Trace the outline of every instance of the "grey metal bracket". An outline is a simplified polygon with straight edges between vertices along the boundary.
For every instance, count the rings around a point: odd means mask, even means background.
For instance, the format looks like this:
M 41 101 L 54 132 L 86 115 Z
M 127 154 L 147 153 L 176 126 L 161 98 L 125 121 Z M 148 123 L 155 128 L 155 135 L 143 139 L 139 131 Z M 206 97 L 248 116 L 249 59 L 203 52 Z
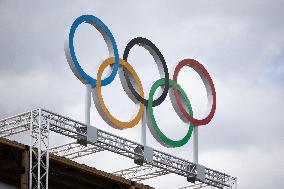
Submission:
M 87 129 L 87 141 L 92 143 L 93 144 L 97 143 L 98 139 L 98 129 L 96 127 L 90 126 L 88 124 Z
M 134 150 L 134 151 L 136 154 L 134 156 L 134 163 L 141 166 L 144 164 L 142 163 L 151 163 L 153 160 L 153 148 L 146 146 L 137 146 Z

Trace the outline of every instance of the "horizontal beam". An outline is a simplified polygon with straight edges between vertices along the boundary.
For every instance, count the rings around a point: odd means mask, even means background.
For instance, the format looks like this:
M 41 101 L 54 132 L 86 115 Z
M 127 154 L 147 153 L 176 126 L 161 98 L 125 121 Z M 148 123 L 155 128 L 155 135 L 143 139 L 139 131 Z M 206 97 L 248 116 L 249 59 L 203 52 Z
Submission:
M 179 188 L 177 189 L 199 189 L 207 187 L 208 185 L 203 183 L 200 183 L 192 185 Z
M 98 152 L 103 151 L 103 149 L 91 144 L 89 144 L 86 146 L 81 145 L 76 142 L 72 142 L 70 143 L 69 143 L 55 147 L 50 149 L 50 153 L 52 153 L 59 156 L 65 157 L 69 159 L 74 159 L 97 153 Z
M 170 172 L 166 170 L 158 168 L 148 164 L 146 164 L 142 166 L 137 166 L 125 169 L 119 171 L 113 172 L 113 174 L 135 181 L 141 181 L 153 178 L 164 175 L 169 174 Z

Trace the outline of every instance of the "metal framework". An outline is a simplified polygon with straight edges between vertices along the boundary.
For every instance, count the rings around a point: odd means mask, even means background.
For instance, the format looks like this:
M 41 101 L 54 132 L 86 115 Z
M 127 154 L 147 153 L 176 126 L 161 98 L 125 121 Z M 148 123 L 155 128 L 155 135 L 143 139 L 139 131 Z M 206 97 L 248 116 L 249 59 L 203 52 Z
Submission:
M 214 187 L 203 183 L 198 183 L 196 184 L 187 186 L 179 188 L 177 189 L 199 189 L 204 188 L 204 189 L 208 188 L 212 189 Z M 232 180 L 232 184 L 231 189 L 234 185 L 235 187 L 233 188 L 237 189 L 237 179 L 235 176 Z
M 48 189 L 48 181 L 49 159 L 49 124 L 48 119 L 44 118 L 41 114 L 42 114 L 42 110 L 40 109 L 37 111 L 32 111 L 30 115 L 30 164 L 29 183 L 31 183 L 29 186 L 30 189 Z
M 145 154 L 137 149 L 144 149 L 144 146 L 135 142 L 129 140 L 112 134 L 96 128 L 96 141 L 90 141 L 87 137 L 87 125 L 44 109 L 35 110 L 0 120 L 0 137 L 6 137 L 26 131 L 30 131 L 30 188 L 48 188 L 49 151 L 55 154 L 63 156 L 72 159 L 95 153 L 104 150 L 110 151 L 135 160 L 139 159 L 143 159 Z M 116 172 L 116 174 L 138 181 L 147 179 L 171 173 L 179 175 L 188 178 L 193 178 L 201 183 L 219 188 L 231 188 L 236 182 L 236 178 L 212 169 L 204 167 L 205 174 L 205 178 L 199 178 L 197 173 L 199 165 L 186 160 L 154 149 L 152 152 L 152 160 L 140 166 Z M 82 144 L 72 143 L 67 144 L 56 147 L 49 150 L 49 134 L 51 131 L 80 141 L 85 141 L 86 145 Z
M 197 184 L 196 184 L 184 187 L 178 188 L 179 189 L 199 189 L 207 187 L 208 185 L 203 183 L 199 183 Z
M 112 173 L 118 176 L 121 176 L 128 179 L 135 181 L 140 181 L 149 179 L 164 175 L 171 173 L 167 170 L 155 167 L 149 164 L 146 164 L 142 166 L 137 166 L 119 171 Z
M 87 144 L 87 146 L 82 145 L 77 143 L 78 142 L 72 142 L 70 143 L 64 144 L 50 149 L 50 152 L 56 155 L 68 158 L 69 159 L 74 159 L 89 155 L 99 152 L 104 150 L 104 149 L 97 146 L 91 144 Z

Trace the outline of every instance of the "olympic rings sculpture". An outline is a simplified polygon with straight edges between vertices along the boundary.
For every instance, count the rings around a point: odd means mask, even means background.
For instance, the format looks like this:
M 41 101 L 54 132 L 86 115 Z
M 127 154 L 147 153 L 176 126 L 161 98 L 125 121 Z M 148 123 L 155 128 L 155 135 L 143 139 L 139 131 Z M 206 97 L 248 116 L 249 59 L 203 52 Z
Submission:
M 93 90 L 93 99 L 96 107 L 99 113 L 106 123 L 117 129 L 122 129 L 131 128 L 138 124 L 142 117 L 146 107 L 146 114 L 148 122 L 148 128 L 156 140 L 163 145 L 167 147 L 179 147 L 185 145 L 190 138 L 194 127 L 208 124 L 214 116 L 216 108 L 216 93 L 214 84 L 207 70 L 198 61 L 191 59 L 184 59 L 178 63 L 174 70 L 173 78 L 170 80 L 167 64 L 160 50 L 149 40 L 145 38 L 139 37 L 132 39 L 127 45 L 124 51 L 123 59 L 119 58 L 119 54 L 115 40 L 109 28 L 98 18 L 92 15 L 82 15 L 75 20 L 71 26 L 69 34 L 65 41 L 65 52 L 66 58 L 72 71 L 75 75 L 82 83 L 91 85 Z M 89 75 L 82 69 L 77 59 L 74 48 L 74 37 L 77 27 L 83 23 L 88 23 L 95 27 L 102 35 L 108 47 L 110 57 L 103 61 L 98 70 L 96 79 Z M 139 110 L 135 117 L 129 121 L 121 121 L 116 118 L 110 113 L 105 104 L 101 93 L 102 87 L 111 83 L 117 75 L 118 72 L 124 90 L 128 96 L 134 103 L 139 105 Z M 194 118 L 191 104 L 185 92 L 177 82 L 178 75 L 180 71 L 185 66 L 189 66 L 197 72 L 201 78 L 205 86 L 208 99 L 208 110 L 209 114 L 203 119 Z M 143 46 L 153 57 L 158 67 L 161 79 L 157 80 L 152 86 L 146 100 L 141 81 L 134 69 L 127 61 L 131 48 L 136 45 Z M 153 107 L 158 106 L 166 99 L 169 92 L 172 105 L 180 118 L 189 125 L 186 135 L 181 140 L 173 140 L 167 137 L 160 129 L 156 121 L 154 114 Z M 103 70 L 109 66 L 113 69 L 108 77 L 102 78 Z M 160 86 L 164 90 L 159 97 L 154 99 L 155 92 Z

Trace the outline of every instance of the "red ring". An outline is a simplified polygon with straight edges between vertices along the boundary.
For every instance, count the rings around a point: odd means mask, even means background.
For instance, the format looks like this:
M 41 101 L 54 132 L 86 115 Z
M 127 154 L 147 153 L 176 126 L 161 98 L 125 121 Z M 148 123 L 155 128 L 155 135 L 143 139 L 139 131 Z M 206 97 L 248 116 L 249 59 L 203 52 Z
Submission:
M 211 109 L 209 114 L 208 115 L 208 116 L 203 119 L 197 119 L 193 117 L 186 111 L 184 107 L 180 96 L 178 92 L 175 88 L 173 90 L 176 101 L 180 111 L 185 118 L 196 126 L 205 125 L 209 123 L 213 117 L 215 113 L 216 107 L 216 93 L 214 85 L 212 80 L 209 74 L 202 64 L 201 64 L 197 61 L 193 59 L 185 59 L 181 61 L 180 61 L 176 67 L 174 71 L 173 79 L 176 83 L 179 72 L 183 66 L 188 66 L 192 68 L 200 75 L 201 79 L 202 79 L 207 91 L 207 96 L 210 97 L 209 95 L 211 95 L 211 99 L 208 99 L 208 101 L 211 100 L 213 101 L 207 103 L 212 103 Z M 211 94 L 208 94 L 210 92 L 211 90 Z

